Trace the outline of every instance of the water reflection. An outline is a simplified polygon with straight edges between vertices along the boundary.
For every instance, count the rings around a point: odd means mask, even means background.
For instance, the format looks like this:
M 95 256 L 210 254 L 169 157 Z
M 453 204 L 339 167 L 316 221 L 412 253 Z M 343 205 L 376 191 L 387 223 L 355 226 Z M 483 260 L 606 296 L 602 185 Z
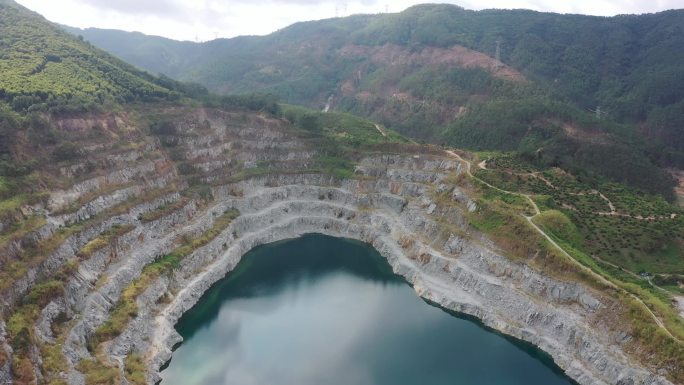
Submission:
M 186 340 L 176 352 L 168 368 L 162 372 L 162 384 L 251 385 L 389 385 L 412 384 L 514 385 L 521 384 L 565 385 L 571 382 L 515 344 L 468 321 L 454 317 L 422 301 L 405 282 L 392 274 L 386 263 L 372 248 L 355 242 L 316 235 L 258 248 L 247 254 L 236 270 L 210 290 L 196 306 L 179 322 L 178 329 Z

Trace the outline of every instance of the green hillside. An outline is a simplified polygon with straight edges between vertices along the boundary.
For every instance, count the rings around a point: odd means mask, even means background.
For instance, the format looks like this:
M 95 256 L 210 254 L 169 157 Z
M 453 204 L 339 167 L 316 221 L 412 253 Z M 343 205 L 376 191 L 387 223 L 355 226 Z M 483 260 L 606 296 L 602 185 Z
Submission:
M 131 33 L 117 30 L 97 29 L 93 28 L 84 30 L 63 26 L 62 28 L 75 35 L 86 39 L 97 46 L 105 48 L 109 52 L 153 73 L 161 73 L 174 78 L 181 78 L 192 66 L 196 65 L 206 57 L 204 46 L 193 42 L 181 42 L 161 37 L 145 35 L 137 32 Z
M 655 14 L 618 16 L 609 18 L 578 15 L 565 15 L 519 10 L 510 11 L 494 10 L 474 12 L 450 6 L 417 6 L 403 13 L 375 19 L 371 24 L 354 35 L 353 40 L 362 44 L 380 44 L 391 43 L 409 46 L 429 45 L 442 47 L 459 44 L 494 55 L 499 40 L 502 61 L 518 69 L 556 95 L 566 98 L 585 110 L 600 106 L 609 118 L 625 123 L 639 123 L 643 132 L 667 148 L 662 160 L 682 165 L 684 149 L 684 64 L 684 10 L 667 11 Z
M 116 31 L 91 29 L 74 31 L 93 43 L 142 68 L 184 80 L 197 81 L 216 91 L 239 93 L 257 88 L 276 91 L 288 101 L 319 106 L 353 70 L 354 60 L 345 60 L 338 55 L 340 48 L 348 44 L 367 46 L 397 45 L 415 51 L 425 47 L 450 47 L 457 44 L 494 56 L 499 40 L 502 61 L 517 69 L 552 93 L 567 98 L 584 110 L 600 106 L 609 118 L 622 122 L 640 123 L 644 132 L 669 148 L 663 160 L 682 164 L 684 91 L 684 9 L 637 16 L 629 15 L 608 18 L 578 15 L 564 15 L 521 10 L 499 10 L 471 11 L 450 5 L 420 5 L 398 14 L 358 16 L 297 24 L 265 37 L 243 37 L 197 44 Z
M 275 94 L 286 102 L 321 109 L 329 102 L 333 109 L 368 117 L 415 139 L 477 150 L 515 150 L 541 167 L 556 166 L 591 178 L 604 177 L 673 199 L 671 178 L 659 166 L 684 167 L 684 70 L 682 66 L 684 11 L 672 11 L 640 16 L 598 17 L 503 10 L 469 11 L 453 5 L 421 5 L 397 14 L 363 15 L 296 24 L 264 37 L 243 37 L 199 43 L 181 42 L 134 33 L 90 29 L 73 32 L 142 68 L 182 80 L 198 82 L 219 93 L 242 93 L 257 90 Z M 498 40 L 502 64 L 494 60 Z
M 10 1 L 1 1 L 0 6 L 0 99 L 17 111 L 49 111 L 57 112 L 89 109 L 107 102 L 114 103 L 159 99 L 177 99 L 181 97 L 177 82 L 162 80 L 138 69 L 65 32 L 57 26 L 47 22 L 40 16 Z

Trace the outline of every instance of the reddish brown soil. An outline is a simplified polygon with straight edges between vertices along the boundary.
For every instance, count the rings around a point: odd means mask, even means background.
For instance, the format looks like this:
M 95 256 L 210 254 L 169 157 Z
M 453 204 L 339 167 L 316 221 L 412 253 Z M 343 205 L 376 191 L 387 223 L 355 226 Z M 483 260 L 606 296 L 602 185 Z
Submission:
M 563 124 L 563 129 L 566 135 L 570 138 L 583 142 L 587 142 L 595 144 L 608 144 L 612 143 L 607 133 L 596 131 L 592 131 L 581 129 L 575 127 L 570 124 Z
M 500 78 L 513 81 L 525 81 L 524 76 L 516 70 L 483 53 L 458 45 L 447 49 L 432 47 L 427 47 L 417 52 L 413 52 L 397 45 L 388 44 L 378 47 L 372 47 L 353 45 L 347 45 L 340 50 L 340 56 L 356 56 L 369 57 L 375 63 L 393 66 L 433 66 L 452 65 L 467 68 L 483 68 Z
M 668 171 L 675 177 L 678 182 L 678 184 L 676 188 L 675 186 L 675 191 L 681 203 L 684 204 L 684 170 L 676 169 L 669 169 Z

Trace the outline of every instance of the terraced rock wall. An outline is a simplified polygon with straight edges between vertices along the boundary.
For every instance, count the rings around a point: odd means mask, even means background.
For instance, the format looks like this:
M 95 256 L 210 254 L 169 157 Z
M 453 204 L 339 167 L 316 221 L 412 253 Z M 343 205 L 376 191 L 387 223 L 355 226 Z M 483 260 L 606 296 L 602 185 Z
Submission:
M 634 362 L 626 351 L 630 333 L 607 322 L 619 305 L 612 298 L 587 286 L 550 277 L 503 256 L 496 246 L 468 225 L 468 212 L 478 208 L 468 194 L 461 164 L 452 158 L 429 151 L 406 154 L 368 153 L 359 156 L 353 178 L 338 179 L 319 172 L 316 163 L 319 150 L 276 119 L 197 109 L 175 122 L 177 131 L 172 147 L 163 145 L 168 138 L 147 138 L 144 148 L 116 154 L 102 154 L 112 162 L 109 173 L 78 181 L 50 196 L 47 204 L 33 210 L 46 218 L 44 225 L 27 236 L 40 244 L 59 236 L 59 244 L 0 294 L 7 325 L 0 323 L 0 346 L 7 357 L 0 365 L 0 381 L 93 384 L 94 379 L 109 376 L 122 384 L 155 383 L 161 366 L 172 357 L 172 347 L 182 341 L 173 326 L 212 284 L 234 269 L 243 255 L 255 246 L 314 232 L 371 243 L 422 297 L 445 308 L 477 317 L 487 326 L 536 345 L 548 352 L 565 372 L 582 385 L 672 385 L 666 379 Z M 4 338 L 6 327 L 19 330 L 14 312 L 23 312 L 32 344 L 24 355 L 22 367 L 31 369 L 34 378 L 16 376 L 17 356 Z M 36 285 L 59 272 L 64 288 L 38 304 L 25 305 Z M 202 195 L 190 194 L 199 186 L 210 190 Z M 18 259 L 25 240 L 19 240 L 16 247 Z M 133 369 L 132 362 L 142 363 L 144 370 Z

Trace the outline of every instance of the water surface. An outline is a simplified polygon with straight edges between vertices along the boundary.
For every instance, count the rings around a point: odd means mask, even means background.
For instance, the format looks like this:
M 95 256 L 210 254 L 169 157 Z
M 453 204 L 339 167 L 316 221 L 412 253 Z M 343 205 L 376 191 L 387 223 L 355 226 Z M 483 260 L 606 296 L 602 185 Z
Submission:
M 246 254 L 235 270 L 209 290 L 197 304 L 179 322 L 177 329 L 186 341 L 175 351 L 169 366 L 162 373 L 162 385 L 448 385 L 572 385 L 571 381 L 562 375 L 545 354 L 530 346 L 512 341 L 484 328 L 473 321 L 459 318 L 421 300 L 403 279 L 394 275 L 385 260 L 370 246 L 353 241 L 319 235 L 309 235 L 301 238 L 259 247 Z

